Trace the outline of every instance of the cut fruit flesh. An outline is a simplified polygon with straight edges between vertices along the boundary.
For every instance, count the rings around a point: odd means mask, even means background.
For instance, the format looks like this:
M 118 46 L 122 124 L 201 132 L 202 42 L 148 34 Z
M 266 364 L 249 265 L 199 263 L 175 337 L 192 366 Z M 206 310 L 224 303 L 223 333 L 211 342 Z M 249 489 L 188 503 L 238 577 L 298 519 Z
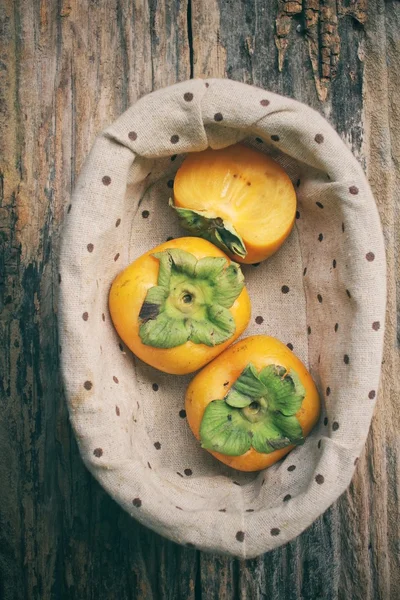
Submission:
M 244 241 L 246 246 L 276 250 L 290 232 L 294 222 L 296 207 L 296 195 L 292 184 L 286 172 L 273 160 L 264 154 L 239 144 L 221 150 L 208 150 L 188 155 L 178 171 L 174 183 L 174 198 L 175 206 L 200 211 L 207 211 L 215 213 L 223 219 L 230 222 Z

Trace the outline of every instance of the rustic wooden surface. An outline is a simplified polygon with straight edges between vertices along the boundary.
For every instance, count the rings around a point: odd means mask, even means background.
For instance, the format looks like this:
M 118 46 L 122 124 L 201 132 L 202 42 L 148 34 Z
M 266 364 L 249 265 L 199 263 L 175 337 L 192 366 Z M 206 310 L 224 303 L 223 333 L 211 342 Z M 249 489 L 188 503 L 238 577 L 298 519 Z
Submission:
M 399 286 L 399 221 L 400 105 L 397 98 L 400 75 L 400 3 L 390 0 L 322 0 L 4 0 L 0 4 L 0 230 L 1 374 L 0 463 L 0 598 L 5 600 L 246 599 L 296 600 L 301 599 L 385 600 L 400 599 L 400 450 L 399 315 L 396 311 L 396 279 Z M 58 251 L 60 227 L 79 170 L 96 134 L 142 94 L 189 77 L 226 76 L 294 97 L 311 105 L 327 117 L 363 163 L 379 204 L 387 247 L 389 287 L 383 377 L 373 425 L 350 489 L 311 527 L 295 541 L 256 560 L 240 561 L 207 555 L 176 546 L 138 525 L 104 493 L 83 466 L 69 425 L 60 377 L 57 320 Z

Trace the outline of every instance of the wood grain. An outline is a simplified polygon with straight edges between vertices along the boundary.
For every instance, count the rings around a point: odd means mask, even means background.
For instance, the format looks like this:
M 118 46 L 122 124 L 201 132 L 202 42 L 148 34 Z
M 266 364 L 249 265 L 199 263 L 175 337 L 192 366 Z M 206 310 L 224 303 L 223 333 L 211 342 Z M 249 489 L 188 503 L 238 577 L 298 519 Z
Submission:
M 0 4 L 0 333 L 3 350 L 0 354 L 0 386 L 2 417 L 0 426 L 0 597 L 5 600 L 166 599 L 246 599 L 301 600 L 333 599 L 394 600 L 400 597 L 400 417 L 397 405 L 400 396 L 399 363 L 400 330 L 399 187 L 400 137 L 400 108 L 397 89 L 400 73 L 400 5 L 395 0 L 366 2 L 255 0 L 251 3 L 216 0 L 6 0 Z M 280 92 L 307 103 L 327 117 L 363 164 L 376 196 L 386 240 L 388 264 L 388 303 L 382 383 L 368 442 L 349 490 L 302 535 L 284 547 L 253 560 L 241 561 L 208 555 L 174 545 L 138 525 L 109 498 L 83 467 L 69 424 L 60 377 L 57 323 L 58 250 L 61 225 L 76 177 L 96 134 L 144 93 L 190 77 L 225 76 Z

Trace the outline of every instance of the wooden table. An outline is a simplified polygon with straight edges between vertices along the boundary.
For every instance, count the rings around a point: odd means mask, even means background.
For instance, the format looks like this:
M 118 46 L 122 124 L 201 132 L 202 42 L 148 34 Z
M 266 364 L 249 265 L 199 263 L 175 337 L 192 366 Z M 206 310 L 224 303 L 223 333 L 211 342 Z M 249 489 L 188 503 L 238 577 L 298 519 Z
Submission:
M 242 599 L 300 599 L 387 600 L 400 598 L 400 442 L 399 323 L 396 330 L 396 276 L 399 284 L 399 217 L 400 103 L 400 3 L 389 0 L 329 0 L 4 0 L 0 6 L 0 118 L 1 122 L 0 253 L 1 342 L 0 499 L 0 599 L 9 600 Z M 138 525 L 107 496 L 83 466 L 69 424 L 59 371 L 57 320 L 58 253 L 61 224 L 76 177 L 97 133 L 145 93 L 189 77 L 224 76 L 286 94 L 311 105 L 327 117 L 363 164 L 379 205 L 386 243 L 388 266 L 388 303 L 382 384 L 368 441 L 349 490 L 306 532 L 287 546 L 248 562 L 217 557 L 176 546 Z

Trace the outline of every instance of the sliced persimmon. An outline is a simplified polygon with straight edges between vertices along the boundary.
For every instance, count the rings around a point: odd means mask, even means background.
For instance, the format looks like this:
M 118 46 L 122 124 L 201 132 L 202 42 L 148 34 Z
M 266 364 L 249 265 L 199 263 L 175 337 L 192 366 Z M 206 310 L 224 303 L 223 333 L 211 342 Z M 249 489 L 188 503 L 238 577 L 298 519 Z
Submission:
M 253 263 L 262 261 L 277 251 L 289 234 L 295 221 L 296 205 L 296 194 L 289 176 L 277 162 L 265 154 L 240 144 L 236 144 L 220 150 L 209 150 L 188 154 L 177 172 L 174 183 L 174 197 L 170 204 L 176 209 L 182 226 L 196 235 L 207 239 L 220 247 L 234 260 L 244 263 Z

